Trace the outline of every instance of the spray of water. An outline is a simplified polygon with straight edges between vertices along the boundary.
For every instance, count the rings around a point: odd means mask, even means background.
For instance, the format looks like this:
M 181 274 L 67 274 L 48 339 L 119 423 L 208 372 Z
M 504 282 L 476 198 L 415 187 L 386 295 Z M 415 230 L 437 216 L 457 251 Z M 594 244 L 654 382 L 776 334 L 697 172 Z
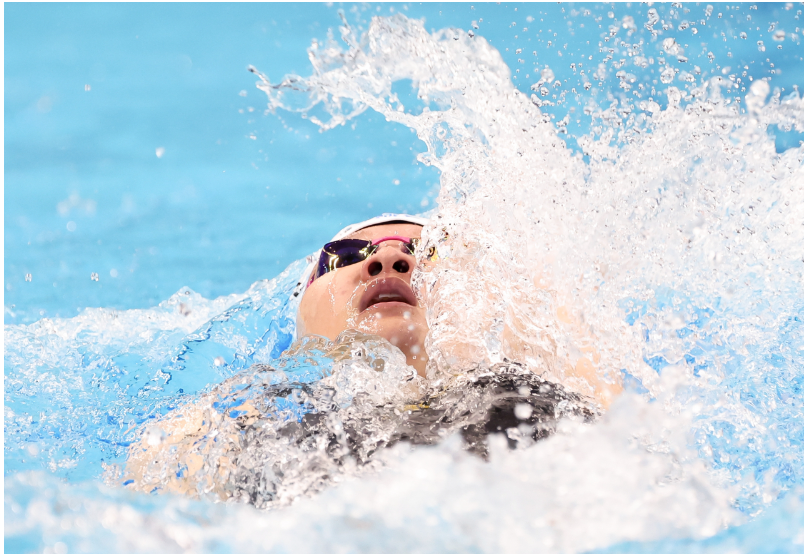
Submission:
M 529 97 L 515 89 L 501 55 L 480 36 L 450 29 L 428 33 L 420 20 L 375 17 L 363 36 L 343 24 L 341 39 L 311 46 L 312 75 L 259 80 L 271 110 L 295 110 L 327 131 L 370 109 L 412 129 L 426 146 L 419 159 L 442 173 L 437 215 L 424 232 L 423 251 L 437 250 L 438 264 L 417 269 L 415 279 L 428 312 L 429 381 L 413 376 L 400 352 L 384 340 L 348 333 L 334 343 L 305 339 L 280 356 L 290 342 L 297 300 L 292 296 L 304 260 L 270 283 L 258 283 L 244 295 L 209 302 L 184 291 L 159 308 L 142 312 L 88 312 L 74 319 L 6 327 L 6 436 L 14 440 L 5 453 L 39 460 L 63 474 L 93 451 L 117 464 L 107 468 L 109 483 L 272 508 L 267 515 L 249 506 L 224 506 L 164 497 L 155 511 L 152 500 L 94 487 L 60 488 L 53 479 L 30 473 L 12 479 L 6 532 L 42 531 L 48 540 L 60 539 L 67 520 L 71 547 L 148 550 L 334 551 L 436 550 L 451 551 L 587 551 L 626 540 L 706 537 L 761 511 L 802 480 L 803 260 L 803 146 L 777 154 L 767 125 L 803 130 L 803 101 L 796 95 L 781 98 L 758 80 L 741 103 L 723 93 L 729 84 L 720 78 L 667 88 L 665 108 L 650 98 L 592 109 L 593 132 L 577 140 L 582 152 L 569 151 L 545 111 L 542 89 L 554 76 L 544 71 Z M 478 445 L 487 416 L 472 413 L 500 395 L 502 380 L 525 400 L 509 401 L 515 421 Z M 28 407 L 48 398 L 61 401 L 48 420 L 71 425 L 40 454 L 36 442 L 47 434 Z M 116 392 L 118 406 L 95 402 L 80 385 L 96 375 L 99 388 Z M 585 396 L 613 405 L 595 422 Z M 562 400 L 557 413 L 540 414 L 542 395 Z M 112 535 L 100 542 L 86 525 L 101 522 Z M 192 399 L 182 394 L 225 379 L 224 383 Z M 410 84 L 415 95 L 403 105 L 399 84 Z M 76 359 L 58 378 L 55 359 Z M 683 55 L 678 44 L 662 43 L 670 57 Z M 619 76 L 627 91 L 634 75 Z
M 721 93 L 730 82 L 718 77 L 680 89 L 669 86 L 665 110 L 650 98 L 633 104 L 618 102 L 593 114 L 598 123 L 590 135 L 580 138 L 581 154 L 568 150 L 534 95 L 530 98 L 515 89 L 497 51 L 480 37 L 450 29 L 428 34 L 422 22 L 399 16 L 373 19 L 365 35 L 359 39 L 345 22 L 340 31 L 346 47 L 314 44 L 309 52 L 314 72 L 309 77 L 291 76 L 274 85 L 265 75 L 257 85 L 267 93 L 270 109 L 297 110 L 327 131 L 370 108 L 412 129 L 427 147 L 418 159 L 441 170 L 439 209 L 433 224 L 425 229 L 423 250 L 437 249 L 440 264 L 420 269 L 415 281 L 421 283 L 430 329 L 427 345 L 431 381 L 445 381 L 475 366 L 517 360 L 547 378 L 606 401 L 614 384 L 635 380 L 679 420 L 675 428 L 694 431 L 700 450 L 726 479 L 739 480 L 742 468 L 756 458 L 721 441 L 727 421 L 734 435 L 765 453 L 762 424 L 782 419 L 797 424 L 797 409 L 774 409 L 772 382 L 802 380 L 798 339 L 802 336 L 803 146 L 777 155 L 768 125 L 803 131 L 803 101 L 796 93 L 782 99 L 763 81 L 752 83 L 743 105 Z M 762 477 L 745 481 L 740 499 L 751 507 L 765 498 Z M 410 80 L 417 101 L 404 107 L 394 89 L 400 80 Z M 664 42 L 664 48 L 674 55 L 675 44 Z

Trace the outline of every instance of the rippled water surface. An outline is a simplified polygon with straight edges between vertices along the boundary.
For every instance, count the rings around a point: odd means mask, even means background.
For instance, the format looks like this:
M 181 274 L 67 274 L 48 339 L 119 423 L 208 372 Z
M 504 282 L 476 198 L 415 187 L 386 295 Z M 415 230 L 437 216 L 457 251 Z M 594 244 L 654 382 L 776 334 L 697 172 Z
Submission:
M 520 5 L 14 6 L 6 9 L 5 202 L 5 544 L 8 551 L 260 551 L 803 552 L 803 4 L 675 5 Z M 347 333 L 334 342 L 295 339 L 296 287 L 309 255 L 342 225 L 386 211 L 427 211 L 433 216 L 422 249 L 436 248 L 440 260 L 414 273 L 428 309 L 428 379 L 415 378 L 399 350 L 379 338 Z M 626 388 L 603 412 L 601 387 L 622 382 Z M 203 433 L 189 441 L 174 436 L 165 419 Z M 597 382 L 580 379 L 593 360 Z M 563 402 L 541 414 L 546 398 Z

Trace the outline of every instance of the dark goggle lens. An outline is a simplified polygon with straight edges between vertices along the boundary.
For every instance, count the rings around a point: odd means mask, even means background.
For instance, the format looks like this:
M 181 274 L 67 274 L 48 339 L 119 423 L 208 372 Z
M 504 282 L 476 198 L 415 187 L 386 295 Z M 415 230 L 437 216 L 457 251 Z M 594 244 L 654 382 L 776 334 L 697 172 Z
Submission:
M 368 257 L 374 252 L 374 248 L 370 242 L 365 240 L 347 239 L 331 242 L 325 245 L 320 255 L 315 278 L 317 278 L 336 269 L 364 261 Z
M 336 269 L 365 261 L 369 257 L 376 251 L 377 247 L 367 240 L 347 239 L 326 243 L 321 253 L 314 278 L 318 278 L 323 275 Z M 419 238 L 412 238 L 410 242 L 403 244 L 404 250 L 413 255 L 420 240 Z

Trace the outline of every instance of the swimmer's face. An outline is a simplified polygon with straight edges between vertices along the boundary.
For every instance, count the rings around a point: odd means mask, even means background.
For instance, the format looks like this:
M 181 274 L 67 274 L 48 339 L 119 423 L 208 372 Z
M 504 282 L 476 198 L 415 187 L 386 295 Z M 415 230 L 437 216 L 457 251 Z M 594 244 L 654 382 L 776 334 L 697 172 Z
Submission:
M 297 322 L 298 337 L 314 333 L 334 340 L 343 330 L 352 329 L 383 337 L 396 346 L 406 355 L 408 363 L 424 376 L 427 359 L 423 345 L 427 331 L 424 308 L 420 307 L 411 286 L 411 275 L 416 263 L 415 257 L 403 249 L 401 240 L 390 240 L 382 243 L 372 256 L 362 262 L 336 269 L 321 276 L 309 285 L 301 301 Z M 403 223 L 377 225 L 360 230 L 347 237 L 353 239 L 372 240 L 388 236 L 420 238 L 422 226 Z

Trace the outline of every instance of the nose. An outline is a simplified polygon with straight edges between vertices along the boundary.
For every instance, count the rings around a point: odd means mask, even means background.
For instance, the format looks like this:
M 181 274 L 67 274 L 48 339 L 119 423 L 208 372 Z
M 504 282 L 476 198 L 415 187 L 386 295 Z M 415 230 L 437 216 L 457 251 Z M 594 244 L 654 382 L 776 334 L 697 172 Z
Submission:
M 410 278 L 411 272 L 416 262 L 413 255 L 404 250 L 400 241 L 383 242 L 378 248 L 373 255 L 368 258 L 363 264 L 361 273 L 363 281 L 368 281 L 383 273 L 402 275 L 404 276 L 400 278 Z

